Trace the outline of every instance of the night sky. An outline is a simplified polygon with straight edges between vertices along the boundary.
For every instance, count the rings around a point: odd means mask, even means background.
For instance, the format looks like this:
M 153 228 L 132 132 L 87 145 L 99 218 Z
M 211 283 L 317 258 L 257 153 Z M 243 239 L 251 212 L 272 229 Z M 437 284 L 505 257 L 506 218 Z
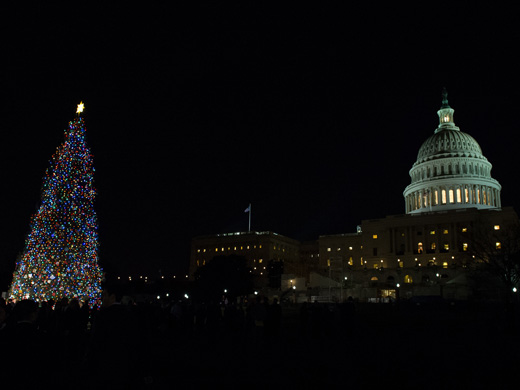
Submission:
M 454 123 L 477 140 L 493 167 L 492 176 L 502 184 L 502 205 L 518 207 L 518 140 L 520 96 L 518 62 L 519 30 L 512 10 L 473 5 L 424 6 L 328 5 L 303 6 L 299 3 L 268 5 L 246 1 L 232 4 L 218 2 L 183 5 L 45 5 L 4 9 L 1 76 L 1 125 L 0 289 L 4 291 L 29 229 L 30 217 L 38 207 L 43 175 L 80 101 L 84 101 L 88 144 L 94 156 L 101 266 L 125 274 L 186 274 L 192 236 L 248 230 L 247 205 L 252 204 L 252 230 L 269 230 L 300 240 L 316 239 L 319 235 L 354 232 L 361 220 L 404 213 L 403 191 L 410 182 L 408 171 L 416 159 L 419 147 L 437 128 L 442 88 L 447 87 L 450 106 L 455 109 Z

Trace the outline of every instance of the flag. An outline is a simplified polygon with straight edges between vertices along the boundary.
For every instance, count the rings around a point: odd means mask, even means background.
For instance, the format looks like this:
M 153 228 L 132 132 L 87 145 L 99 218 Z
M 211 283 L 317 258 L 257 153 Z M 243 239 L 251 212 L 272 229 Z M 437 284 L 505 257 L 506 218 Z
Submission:
M 250 206 L 243 211 L 247 213 L 248 212 L 250 212 Z

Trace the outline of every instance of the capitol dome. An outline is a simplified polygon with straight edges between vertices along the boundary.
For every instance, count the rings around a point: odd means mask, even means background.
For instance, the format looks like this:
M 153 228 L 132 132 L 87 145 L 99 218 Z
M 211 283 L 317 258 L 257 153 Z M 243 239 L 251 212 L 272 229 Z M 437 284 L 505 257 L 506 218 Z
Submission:
M 444 89 L 443 94 L 442 107 L 438 110 L 439 120 L 439 125 L 433 134 L 420 147 L 417 158 L 410 171 L 411 184 L 407 186 L 403 194 L 405 199 L 406 213 L 411 214 L 465 208 L 472 208 L 485 209 L 501 207 L 500 197 L 501 185 L 490 176 L 492 166 L 483 154 L 479 145 L 475 139 L 468 134 L 463 132 L 454 124 L 453 117 L 454 110 L 448 105 L 447 94 Z

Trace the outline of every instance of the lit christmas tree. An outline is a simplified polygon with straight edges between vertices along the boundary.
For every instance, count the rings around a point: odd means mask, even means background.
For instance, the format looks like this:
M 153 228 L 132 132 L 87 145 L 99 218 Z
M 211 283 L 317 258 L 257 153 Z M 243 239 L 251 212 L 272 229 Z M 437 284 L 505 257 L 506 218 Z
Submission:
M 9 297 L 17 299 L 33 299 L 38 301 L 59 300 L 63 298 L 89 299 L 90 304 L 100 304 L 102 272 L 98 264 L 98 248 L 97 219 L 94 209 L 95 189 L 93 185 L 93 159 L 85 140 L 85 127 L 81 114 L 85 106 L 80 102 L 75 120 L 69 123 L 69 129 L 65 131 L 65 141 L 57 149 L 51 160 L 43 181 L 41 204 L 31 220 L 31 229 L 26 239 L 23 254 L 17 262 L 9 292 Z

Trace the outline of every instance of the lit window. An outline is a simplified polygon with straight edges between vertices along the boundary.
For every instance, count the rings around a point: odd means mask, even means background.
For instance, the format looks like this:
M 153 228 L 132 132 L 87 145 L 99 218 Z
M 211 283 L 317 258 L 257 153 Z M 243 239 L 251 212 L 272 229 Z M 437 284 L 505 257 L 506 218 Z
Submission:
M 400 268 L 403 268 L 404 266 L 404 262 L 400 260 L 398 260 L 398 264 Z
M 442 204 L 446 204 L 446 190 L 442 189 L 441 194 L 442 200 Z
M 436 243 L 431 243 L 431 247 L 430 245 L 431 250 L 435 250 L 436 248 Z
M 341 251 L 341 248 L 339 247 L 338 246 L 337 251 Z
M 457 195 L 457 203 L 462 203 L 462 196 L 460 188 L 458 188 L 456 193 Z
M 446 269 L 448 268 L 448 262 L 443 262 L 443 268 Z
M 331 247 L 327 248 L 327 252 L 331 252 L 331 248 L 329 248 Z
M 413 283 L 413 280 L 411 276 L 410 275 L 406 275 L 404 278 L 404 283 L 408 283 L 409 284 Z
M 377 239 L 378 238 L 377 234 L 374 234 L 373 237 L 373 239 Z
M 430 235 L 435 235 L 436 234 L 435 230 L 431 230 L 430 233 Z
M 495 225 L 494 228 L 494 230 L 500 230 L 500 225 Z
M 443 234 L 448 234 L 449 233 L 448 229 L 444 229 L 443 232 Z
M 353 259 L 351 256 L 348 261 L 348 264 L 352 266 L 353 264 Z
M 454 194 L 454 192 L 451 188 L 449 191 L 449 202 L 451 203 L 455 203 Z
M 200 249 L 197 249 L 197 253 L 200 253 Z
M 465 232 L 463 233 L 467 232 L 467 228 L 463 227 L 465 228 L 462 228 L 462 232 Z
M 467 251 L 468 249 L 468 244 L 467 243 L 463 243 L 463 251 Z
M 259 261 L 257 262 L 262 263 L 263 261 L 263 259 L 259 259 Z
M 424 243 L 420 242 L 418 244 L 418 253 L 422 253 L 423 251 L 423 244 Z
M 353 247 L 351 246 L 350 245 L 349 250 L 353 250 Z
M 500 242 L 496 242 L 496 249 L 501 249 L 501 243 Z
M 449 250 L 449 244 L 444 244 L 444 250 Z

